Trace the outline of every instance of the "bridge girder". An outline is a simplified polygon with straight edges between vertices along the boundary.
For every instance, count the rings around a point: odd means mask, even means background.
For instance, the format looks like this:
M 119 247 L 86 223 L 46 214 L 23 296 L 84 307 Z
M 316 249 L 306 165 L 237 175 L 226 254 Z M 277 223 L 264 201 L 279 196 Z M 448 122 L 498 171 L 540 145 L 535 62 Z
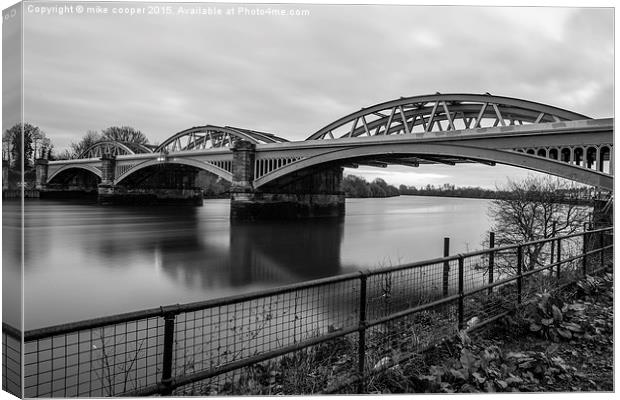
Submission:
M 589 117 L 552 106 L 520 99 L 486 94 L 439 94 L 416 96 L 389 101 L 365 108 L 336 120 L 313 134 L 305 140 L 317 140 L 349 137 L 436 132 L 440 132 L 496 126 L 521 125 L 531 123 L 539 123 L 589 119 Z
M 257 189 L 291 173 L 304 169 L 324 164 L 335 163 L 347 164 L 356 163 L 360 160 L 381 158 L 386 159 L 389 154 L 397 159 L 405 157 L 415 157 L 426 158 L 430 157 L 449 158 L 459 158 L 508 165 L 550 174 L 563 178 L 613 191 L 613 177 L 607 174 L 583 168 L 558 161 L 508 150 L 470 146 L 446 142 L 444 143 L 392 143 L 376 144 L 358 147 L 344 147 L 336 150 L 330 149 L 285 166 L 261 177 L 254 181 L 254 187 Z

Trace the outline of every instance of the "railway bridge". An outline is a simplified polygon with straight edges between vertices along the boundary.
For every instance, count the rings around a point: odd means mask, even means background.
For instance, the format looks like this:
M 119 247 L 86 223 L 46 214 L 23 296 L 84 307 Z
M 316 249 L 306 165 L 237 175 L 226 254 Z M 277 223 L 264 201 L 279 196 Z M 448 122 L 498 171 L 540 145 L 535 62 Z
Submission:
M 613 118 L 594 119 L 568 110 L 520 99 L 483 94 L 437 94 L 397 99 L 363 108 L 326 125 L 303 141 L 290 141 L 272 134 L 239 127 L 206 125 L 184 130 L 173 135 L 157 147 L 110 141 L 98 142 L 76 159 L 57 161 L 37 160 L 37 186 L 44 193 L 76 190 L 97 192 L 101 204 L 147 201 L 202 203 L 202 192 L 194 185 L 198 171 L 207 171 L 231 183 L 231 219 L 341 215 L 344 211 L 344 195 L 340 190 L 343 167 L 399 165 L 418 168 L 426 164 L 456 164 L 479 163 L 491 166 L 504 164 L 558 176 L 605 190 L 613 190 L 614 159 L 613 154 Z

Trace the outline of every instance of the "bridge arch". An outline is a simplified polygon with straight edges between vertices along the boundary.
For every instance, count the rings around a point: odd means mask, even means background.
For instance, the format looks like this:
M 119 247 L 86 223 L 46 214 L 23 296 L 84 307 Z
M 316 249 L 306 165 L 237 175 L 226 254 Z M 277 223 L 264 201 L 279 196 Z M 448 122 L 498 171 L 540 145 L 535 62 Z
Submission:
M 167 139 L 152 151 L 156 153 L 161 152 L 173 152 L 191 150 L 200 150 L 214 148 L 230 148 L 236 140 L 244 140 L 255 144 L 278 143 L 287 142 L 287 140 L 269 133 L 246 129 L 227 126 L 223 127 L 211 125 L 203 125 L 205 126 L 194 127 L 178 132 Z
M 129 142 L 123 142 L 111 140 L 104 140 L 95 143 L 82 152 L 77 158 L 82 159 L 99 158 L 104 155 L 111 155 L 115 156 L 122 155 L 129 155 L 145 153 L 151 153 L 152 149 L 147 145 Z
M 189 158 L 170 158 L 164 162 L 157 160 L 149 160 L 141 163 L 126 171 L 114 180 L 114 185 L 121 183 L 126 178 L 138 171 L 153 166 L 165 166 L 171 164 L 191 166 L 212 173 L 229 182 L 232 182 L 232 173 L 207 162 L 203 162 Z
M 557 122 L 571 120 L 583 120 L 591 118 L 580 114 L 553 106 L 521 99 L 485 94 L 444 94 L 439 93 L 432 95 L 423 95 L 397 99 L 367 107 L 347 115 L 323 127 L 305 140 L 331 139 L 349 137 L 420 133 L 457 130 L 496 126 L 519 125 L 534 123 Z
M 393 143 L 395 144 L 370 145 L 361 147 L 348 147 L 323 153 L 294 162 L 254 180 L 254 185 L 257 189 L 296 171 L 324 164 L 344 164 L 358 159 L 382 157 L 392 157 L 403 156 L 414 157 L 418 155 L 425 157 L 440 156 L 467 159 L 513 166 L 553 175 L 585 184 L 613 190 L 613 177 L 594 170 L 590 170 L 551 159 L 514 151 L 475 147 L 451 144 L 423 143 Z
M 63 166 L 56 170 L 48 177 L 47 182 L 49 183 L 53 183 L 53 180 L 58 177 L 62 174 L 69 172 L 68 171 L 73 169 L 78 170 L 85 170 L 90 172 L 95 175 L 100 179 L 102 178 L 102 172 L 97 168 L 91 165 L 72 164 L 68 164 Z

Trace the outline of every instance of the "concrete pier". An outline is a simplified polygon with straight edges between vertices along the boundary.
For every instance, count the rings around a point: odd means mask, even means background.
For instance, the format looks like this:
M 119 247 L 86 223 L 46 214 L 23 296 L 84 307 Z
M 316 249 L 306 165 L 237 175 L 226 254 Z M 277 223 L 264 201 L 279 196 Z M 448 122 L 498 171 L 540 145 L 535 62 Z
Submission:
M 239 141 L 233 148 L 233 181 L 231 187 L 231 207 L 230 216 L 231 220 L 248 221 L 262 219 L 288 219 L 322 217 L 343 217 L 345 212 L 345 197 L 340 188 L 344 170 L 338 166 L 329 166 L 319 169 L 314 169 L 291 174 L 285 180 L 256 191 L 253 186 L 254 174 L 255 146 L 250 142 Z

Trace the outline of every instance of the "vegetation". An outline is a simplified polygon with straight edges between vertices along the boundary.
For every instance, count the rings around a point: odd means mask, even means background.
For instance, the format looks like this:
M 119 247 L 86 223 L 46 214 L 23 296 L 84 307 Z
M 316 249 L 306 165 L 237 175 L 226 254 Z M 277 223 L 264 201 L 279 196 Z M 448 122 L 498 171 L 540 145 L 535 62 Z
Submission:
M 27 123 L 24 124 L 20 123 L 15 125 L 3 132 L 2 141 L 2 149 L 3 160 L 8 161 L 8 180 L 9 188 L 16 188 L 21 180 L 21 176 L 22 164 L 24 169 L 24 180 L 28 186 L 32 185 L 35 179 L 34 166 L 35 160 L 41 157 L 45 157 L 51 152 L 53 147 L 50 140 L 40 128 Z
M 469 198 L 494 199 L 504 200 L 511 199 L 519 199 L 520 193 L 515 194 L 514 189 L 522 190 L 523 183 L 511 182 L 505 187 L 492 190 L 479 187 L 458 187 L 453 184 L 447 183 L 440 186 L 436 186 L 429 184 L 421 187 L 401 185 L 397 188 L 386 183 L 381 177 L 369 183 L 364 178 L 353 175 L 347 175 L 343 178 L 342 189 L 347 197 L 355 198 L 378 197 L 387 197 L 405 195 Z M 527 180 L 540 181 L 549 188 L 541 188 L 545 193 L 546 197 L 559 203 L 586 204 L 591 194 L 589 188 L 563 184 L 559 180 L 544 182 L 538 178 L 528 178 Z M 535 191 L 530 191 L 531 196 L 536 195 Z
M 147 144 L 149 139 L 140 131 L 134 128 L 126 126 L 121 127 L 113 126 L 105 129 L 100 132 L 89 130 L 78 142 L 73 142 L 69 145 L 69 149 L 65 150 L 56 156 L 55 159 L 71 159 L 79 157 L 83 152 L 93 145 L 100 141 L 107 140 L 113 140 L 141 144 Z
M 342 189 L 346 196 L 352 198 L 390 197 L 398 196 L 399 192 L 397 188 L 391 185 L 388 185 L 382 178 L 377 178 L 370 183 L 367 182 L 364 178 L 353 175 L 347 175 L 343 177 L 342 185 Z
M 508 193 L 501 191 L 484 189 L 479 187 L 457 187 L 452 184 L 447 183 L 438 187 L 429 184 L 424 187 L 417 188 L 414 186 L 399 185 L 399 191 L 401 195 L 435 196 L 442 197 L 455 197 L 478 198 L 484 198 L 488 199 L 493 198 L 503 198 L 508 196 Z
M 366 360 L 381 359 L 369 366 L 365 393 L 376 394 L 399 393 L 433 393 L 583 391 L 613 390 L 613 275 L 607 273 L 598 277 L 589 276 L 577 283 L 573 289 L 553 294 L 541 292 L 534 297 L 532 302 L 496 323 L 477 331 L 460 331 L 451 338 L 427 347 L 421 352 L 414 351 L 418 344 L 411 328 L 419 329 L 421 323 L 434 323 L 441 314 L 431 313 L 424 318 L 417 318 L 412 326 L 399 326 L 398 334 L 368 331 Z M 184 395 L 279 395 L 329 393 L 356 393 L 357 344 L 354 335 L 340 338 L 246 368 L 233 375 L 225 375 L 187 387 L 176 393 Z M 409 349 L 409 357 L 383 357 L 386 341 L 399 341 L 396 347 Z M 556 335 L 532 326 L 532 321 L 544 320 L 555 329 Z
M 102 139 L 113 140 L 123 142 L 127 142 L 139 144 L 148 144 L 148 140 L 146 136 L 140 131 L 131 127 L 127 126 L 119 127 L 113 126 L 102 130 Z
M 558 201 L 557 192 L 568 189 L 568 185 L 558 179 L 550 177 L 529 177 L 519 182 L 509 181 L 504 191 L 510 193 L 509 197 L 492 200 L 488 213 L 492 221 L 491 231 L 495 233 L 495 243 L 496 247 L 519 243 L 535 241 L 562 235 L 568 235 L 582 230 L 589 217 L 589 211 L 587 207 L 577 205 L 573 203 L 562 203 Z M 542 265 L 542 262 L 550 256 L 551 247 L 549 243 L 539 243 L 524 247 L 524 271 L 530 270 Z M 498 256 L 497 269 L 515 269 L 514 254 L 506 258 L 503 253 Z
M 613 390 L 613 356 L 611 352 L 613 345 L 613 278 L 610 273 L 598 278 L 589 277 L 585 280 L 597 279 L 600 289 L 595 297 L 580 291 L 553 294 L 541 293 L 536 296 L 534 301 L 497 325 L 477 335 L 475 339 L 461 333 L 458 340 L 447 343 L 444 349 L 439 348 L 422 356 L 424 366 L 406 365 L 400 367 L 400 371 L 410 371 L 411 376 L 404 376 L 405 372 L 394 377 L 398 369 L 392 368 L 375 389 L 383 393 L 408 391 L 423 392 L 508 392 Z M 537 326 L 532 326 L 532 321 L 546 316 L 547 324 L 559 332 L 548 335 L 551 330 L 544 331 Z

